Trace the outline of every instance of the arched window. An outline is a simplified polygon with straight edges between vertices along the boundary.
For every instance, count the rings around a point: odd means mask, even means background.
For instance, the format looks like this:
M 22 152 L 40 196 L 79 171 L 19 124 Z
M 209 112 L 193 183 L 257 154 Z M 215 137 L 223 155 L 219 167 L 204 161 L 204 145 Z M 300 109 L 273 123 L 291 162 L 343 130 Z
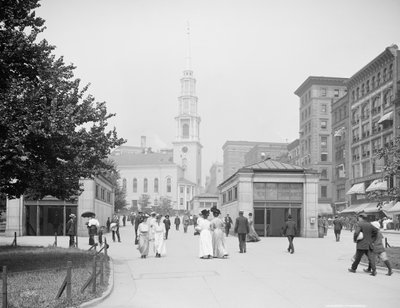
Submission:
M 137 191 L 137 180 L 135 177 L 133 180 L 133 184 L 132 189 L 133 187 L 133 192 L 136 193 Z
M 144 178 L 143 187 L 143 192 L 146 193 L 148 192 L 148 182 L 147 178 Z
M 167 178 L 167 183 L 166 187 L 167 193 L 171 193 L 172 189 L 171 188 L 171 178 Z
M 185 138 L 189 138 L 189 125 L 185 123 L 184 125 L 183 123 L 182 130 L 182 137 Z
M 155 178 L 154 181 L 154 193 L 158 193 L 158 189 L 159 185 L 158 178 Z

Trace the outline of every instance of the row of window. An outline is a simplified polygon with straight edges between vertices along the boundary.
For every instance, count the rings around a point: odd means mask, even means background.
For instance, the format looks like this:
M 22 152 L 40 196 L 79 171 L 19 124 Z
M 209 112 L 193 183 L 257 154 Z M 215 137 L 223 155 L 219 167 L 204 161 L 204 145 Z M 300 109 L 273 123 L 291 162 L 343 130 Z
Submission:
M 96 184 L 95 193 L 95 198 L 102 201 L 106 202 L 110 204 L 112 203 L 111 196 L 111 191 L 102 186 L 98 184 Z
M 303 201 L 303 183 L 253 183 L 253 197 L 254 201 L 278 201 L 282 200 L 288 201 L 286 200 L 295 201 Z
M 367 123 L 361 126 L 361 131 L 360 133 L 360 128 L 358 127 L 352 130 L 352 137 L 353 143 L 355 143 L 368 137 L 379 133 L 382 131 L 393 128 L 393 121 L 386 121 L 382 123 L 378 123 L 378 120 L 375 121 L 371 123 Z
M 146 177 L 143 180 L 143 193 L 148 193 L 149 191 L 149 181 Z M 158 194 L 159 190 L 159 180 L 160 179 L 156 178 L 153 181 L 153 192 Z M 137 194 L 138 190 L 138 179 L 134 178 L 132 182 L 132 192 Z M 171 193 L 172 189 L 172 183 L 171 178 L 167 178 L 166 183 L 166 191 L 167 193 Z M 122 181 L 122 187 L 124 191 L 127 191 L 127 180 L 124 178 Z
M 238 196 L 238 188 L 236 185 L 228 190 L 222 193 L 222 204 L 224 204 L 237 200 Z
M 383 110 L 384 109 L 390 106 L 393 100 L 393 92 L 391 87 L 382 96 L 383 99 L 381 103 L 381 95 L 376 96 L 369 101 L 366 102 L 360 106 L 352 110 L 352 123 L 355 124 L 359 123 L 360 119 L 365 120 L 372 116 L 379 115 L 383 106 Z
M 378 87 L 385 82 L 391 80 L 393 77 L 393 65 L 392 62 L 389 66 L 382 69 L 369 79 L 364 82 L 359 86 L 356 89 L 352 90 L 351 94 L 352 102 L 356 101 L 357 100 L 367 94 L 371 91 Z
M 321 97 L 332 97 L 339 98 L 340 94 L 340 89 L 336 88 L 332 90 L 334 91 L 329 91 L 329 89 L 324 87 L 320 87 L 318 91 L 318 96 Z M 312 95 L 312 91 L 310 89 L 309 91 L 304 94 L 301 98 L 301 104 L 302 106 L 310 101 Z M 315 90 L 313 91 L 314 93 L 315 91 Z
M 336 109 L 333 113 L 333 122 L 335 123 L 340 121 L 344 119 L 348 116 L 348 107 L 345 105 Z

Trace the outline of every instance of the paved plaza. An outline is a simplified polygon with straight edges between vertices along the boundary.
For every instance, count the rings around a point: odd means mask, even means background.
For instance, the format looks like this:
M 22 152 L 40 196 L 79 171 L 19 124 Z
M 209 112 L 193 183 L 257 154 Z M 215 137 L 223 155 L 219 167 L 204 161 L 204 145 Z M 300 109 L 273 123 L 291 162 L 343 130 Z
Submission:
M 109 253 L 114 263 L 114 287 L 111 295 L 95 307 L 110 308 L 135 307 L 139 308 L 152 307 L 227 307 L 231 308 L 248 306 L 281 308 L 292 307 L 316 308 L 325 307 L 400 307 L 400 274 L 397 270 L 391 277 L 385 276 L 386 270 L 380 269 L 376 278 L 365 274 L 360 266 L 355 274 L 347 272 L 355 247 L 349 231 L 343 231 L 341 242 L 335 242 L 332 229 L 326 238 L 295 238 L 295 254 L 287 253 L 287 238 L 263 238 L 257 243 L 248 243 L 247 254 L 239 254 L 237 237 L 228 237 L 227 241 L 230 255 L 228 259 L 203 260 L 198 258 L 198 237 L 193 235 L 193 227 L 185 234 L 172 229 L 167 243 L 167 256 L 159 259 L 151 255 L 146 259 L 141 259 L 138 251 L 134 245 L 134 228 L 130 225 L 121 228 L 121 243 L 110 243 Z M 50 237 L 21 237 L 18 244 L 47 245 L 54 240 Z M 386 233 L 389 243 L 395 246 L 400 246 L 400 234 Z M 58 238 L 59 246 L 68 247 L 67 237 Z M 87 238 L 80 238 L 80 248 L 84 249 L 88 247 Z M 0 242 L 11 241 L 11 238 L 0 237 Z M 110 234 L 106 238 L 111 241 Z

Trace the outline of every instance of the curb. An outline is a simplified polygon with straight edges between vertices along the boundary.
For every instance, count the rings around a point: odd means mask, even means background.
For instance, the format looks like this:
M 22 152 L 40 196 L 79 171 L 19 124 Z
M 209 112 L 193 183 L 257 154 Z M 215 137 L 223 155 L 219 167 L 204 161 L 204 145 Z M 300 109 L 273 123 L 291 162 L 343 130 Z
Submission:
M 105 292 L 104 291 L 101 297 L 98 297 L 90 301 L 83 303 L 77 307 L 82 308 L 93 307 L 95 306 L 106 299 L 112 292 L 114 287 L 114 265 L 113 261 L 111 257 L 109 257 L 110 262 L 110 274 L 108 283 L 108 287 Z

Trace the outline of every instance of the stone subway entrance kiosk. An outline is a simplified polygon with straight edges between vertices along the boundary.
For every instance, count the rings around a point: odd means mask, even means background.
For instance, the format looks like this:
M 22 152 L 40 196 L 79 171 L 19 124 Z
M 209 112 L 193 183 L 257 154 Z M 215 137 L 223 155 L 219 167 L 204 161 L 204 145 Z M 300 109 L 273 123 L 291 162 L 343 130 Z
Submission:
M 318 237 L 317 223 L 318 209 L 318 185 L 319 177 L 317 172 L 313 170 L 305 169 L 301 167 L 268 159 L 257 163 L 243 167 L 219 185 L 221 210 L 223 217 L 228 213 L 235 220 L 238 215 L 239 210 L 243 210 L 247 218 L 249 213 L 253 213 L 255 231 L 261 236 L 282 236 L 282 229 L 289 214 L 291 214 L 298 227 L 299 232 L 299 236 L 308 237 Z

